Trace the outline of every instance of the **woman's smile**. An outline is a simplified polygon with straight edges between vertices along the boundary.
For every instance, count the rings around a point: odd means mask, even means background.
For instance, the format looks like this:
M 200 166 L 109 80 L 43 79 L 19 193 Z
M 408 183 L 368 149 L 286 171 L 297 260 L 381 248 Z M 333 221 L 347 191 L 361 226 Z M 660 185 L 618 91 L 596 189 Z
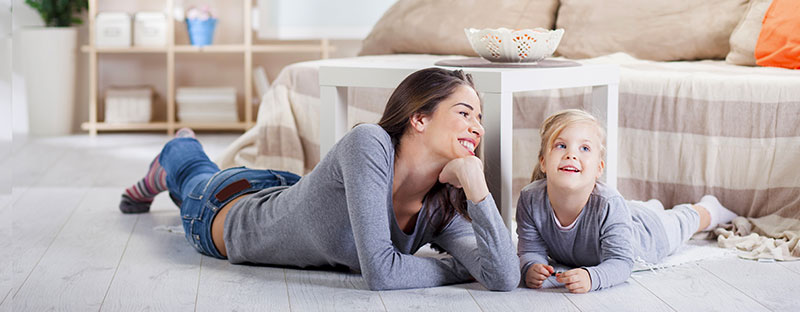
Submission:
M 475 155 L 474 151 L 477 144 L 476 144 L 475 140 L 466 138 L 468 139 L 459 139 L 459 143 L 470 152 L 470 154 L 474 156 Z

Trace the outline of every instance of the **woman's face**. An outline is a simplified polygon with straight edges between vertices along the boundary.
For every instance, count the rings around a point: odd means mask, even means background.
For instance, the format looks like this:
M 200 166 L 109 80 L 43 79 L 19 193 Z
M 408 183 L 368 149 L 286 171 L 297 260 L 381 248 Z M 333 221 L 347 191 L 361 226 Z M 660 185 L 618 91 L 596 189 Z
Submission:
M 427 147 L 447 160 L 475 155 L 475 151 L 484 133 L 484 129 L 481 123 L 482 114 L 480 100 L 475 90 L 465 85 L 459 85 L 449 97 L 439 103 L 432 115 L 423 117 L 424 129 L 424 136 Z

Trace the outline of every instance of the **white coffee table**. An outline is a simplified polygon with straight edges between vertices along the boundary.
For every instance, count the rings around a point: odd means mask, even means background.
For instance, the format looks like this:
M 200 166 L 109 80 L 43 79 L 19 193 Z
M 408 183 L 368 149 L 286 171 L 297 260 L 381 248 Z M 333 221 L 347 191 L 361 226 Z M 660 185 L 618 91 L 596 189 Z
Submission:
M 515 205 L 512 201 L 512 92 L 592 86 L 592 113 L 605 123 L 608 135 L 607 142 L 605 181 L 611 187 L 616 188 L 617 176 L 618 93 L 619 71 L 618 65 L 592 64 L 572 67 L 538 68 L 468 68 L 442 67 L 449 69 L 461 69 L 472 75 L 475 85 L 483 100 L 483 121 L 486 132 L 483 141 L 483 155 L 485 174 L 488 184 L 506 225 L 511 228 Z M 372 58 L 367 61 L 357 59 L 326 60 L 319 70 L 321 107 L 320 112 L 320 160 L 347 131 L 347 87 L 395 88 L 403 79 L 416 70 L 433 66 L 437 59 L 428 57 L 418 60 L 401 62 Z

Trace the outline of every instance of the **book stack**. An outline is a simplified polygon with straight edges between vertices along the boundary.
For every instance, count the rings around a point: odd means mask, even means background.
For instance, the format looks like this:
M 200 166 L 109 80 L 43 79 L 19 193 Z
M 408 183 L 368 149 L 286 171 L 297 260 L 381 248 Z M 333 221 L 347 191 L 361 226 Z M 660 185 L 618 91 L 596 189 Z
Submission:
M 176 102 L 178 106 L 178 119 L 183 122 L 238 122 L 236 103 L 236 89 L 233 87 L 184 87 L 177 89 L 176 98 Z

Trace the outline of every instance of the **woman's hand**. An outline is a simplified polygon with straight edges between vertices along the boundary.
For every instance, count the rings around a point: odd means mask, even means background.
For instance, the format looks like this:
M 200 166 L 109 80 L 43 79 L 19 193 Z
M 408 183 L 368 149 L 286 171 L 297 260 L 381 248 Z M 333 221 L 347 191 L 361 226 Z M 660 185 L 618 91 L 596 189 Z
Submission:
M 554 272 L 554 268 L 552 266 L 544 264 L 536 263 L 531 266 L 527 271 L 525 277 L 525 285 L 530 288 L 540 288 L 545 280 Z
M 589 273 L 586 269 L 580 268 L 576 268 L 557 275 L 557 281 L 564 284 L 567 289 L 572 293 L 584 293 L 588 292 L 591 288 L 591 279 Z
M 454 159 L 447 163 L 439 175 L 439 182 L 451 184 L 455 187 L 464 189 L 467 199 L 475 203 L 479 203 L 488 196 L 489 192 L 483 172 L 483 164 L 481 160 L 474 156 L 465 157 Z

